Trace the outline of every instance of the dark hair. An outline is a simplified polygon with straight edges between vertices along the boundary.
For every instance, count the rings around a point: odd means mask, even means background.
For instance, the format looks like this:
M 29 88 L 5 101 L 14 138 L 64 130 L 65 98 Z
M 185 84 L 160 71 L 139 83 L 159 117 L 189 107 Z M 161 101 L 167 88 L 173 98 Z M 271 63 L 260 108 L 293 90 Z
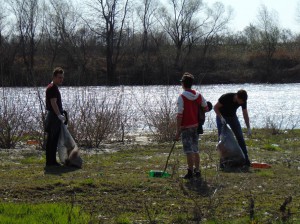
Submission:
M 245 103 L 247 101 L 248 97 L 247 92 L 246 91 L 241 89 L 241 91 L 240 89 L 237 93 L 238 98 L 244 101 Z
M 64 74 L 64 70 L 60 67 L 56 67 L 53 71 L 53 77 L 55 77 L 59 74 Z
M 185 88 L 191 88 L 192 85 L 194 80 L 194 76 L 191 74 L 187 72 L 185 72 L 182 77 L 180 81 L 182 82 Z

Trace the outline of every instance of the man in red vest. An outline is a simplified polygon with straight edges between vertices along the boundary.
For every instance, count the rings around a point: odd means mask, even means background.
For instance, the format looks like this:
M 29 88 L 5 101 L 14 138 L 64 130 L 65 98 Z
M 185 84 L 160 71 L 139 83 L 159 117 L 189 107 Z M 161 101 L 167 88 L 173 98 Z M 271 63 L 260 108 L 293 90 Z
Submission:
M 182 77 L 181 81 L 184 91 L 179 97 L 177 103 L 178 110 L 177 119 L 177 129 L 175 139 L 179 140 L 181 134 L 181 137 L 183 146 L 183 150 L 186 155 L 187 159 L 188 171 L 184 178 L 187 179 L 191 179 L 195 175 L 198 179 L 201 175 L 199 167 L 200 167 L 200 160 L 198 144 L 199 135 L 197 132 L 197 128 L 199 123 L 198 118 L 198 111 L 201 106 L 205 110 L 203 111 L 208 111 L 207 103 L 205 99 L 202 95 L 191 88 L 193 84 L 194 78 L 192 74 L 186 72 Z

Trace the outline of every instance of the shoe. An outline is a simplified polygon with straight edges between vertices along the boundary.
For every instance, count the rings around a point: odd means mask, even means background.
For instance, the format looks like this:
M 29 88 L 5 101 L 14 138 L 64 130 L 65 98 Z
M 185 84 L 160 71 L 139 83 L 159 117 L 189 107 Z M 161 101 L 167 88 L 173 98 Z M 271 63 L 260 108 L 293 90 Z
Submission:
M 246 161 L 244 165 L 250 167 L 251 165 L 251 163 L 249 159 L 246 159 Z
M 203 130 L 203 126 L 202 125 L 198 125 L 197 132 L 198 134 L 202 134 L 205 132 Z
M 224 163 L 220 163 L 219 165 L 219 169 L 222 170 L 226 169 L 225 168 L 225 164 Z
M 184 176 L 184 179 L 189 179 L 193 178 L 193 174 L 192 170 L 188 169 L 188 173 Z
M 51 166 L 54 167 L 52 166 L 58 167 L 62 165 L 57 162 L 53 162 L 55 163 L 46 163 L 46 165 L 47 167 Z
M 194 169 L 194 175 L 196 178 L 200 178 L 201 176 L 201 172 L 198 170 Z

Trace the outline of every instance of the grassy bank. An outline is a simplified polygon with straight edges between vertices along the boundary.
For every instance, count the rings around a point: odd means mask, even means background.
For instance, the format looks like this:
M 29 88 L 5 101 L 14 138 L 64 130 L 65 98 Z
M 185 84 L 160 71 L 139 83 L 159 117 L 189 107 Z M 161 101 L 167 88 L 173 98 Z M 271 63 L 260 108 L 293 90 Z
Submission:
M 182 152 L 182 144 L 178 142 L 169 162 L 168 171 L 174 175 L 170 178 L 148 178 L 148 172 L 153 169 L 163 169 L 167 156 L 173 143 L 155 144 L 157 143 L 118 145 L 104 145 L 98 150 L 82 150 L 84 165 L 83 169 L 74 169 L 63 167 L 44 169 L 44 152 L 31 149 L 0 150 L 0 181 L 0 218 L 12 216 L 19 205 L 28 206 L 27 210 L 30 214 L 34 214 L 34 206 L 56 205 L 66 212 L 52 212 L 62 215 L 61 222 L 53 222 L 53 215 L 44 215 L 44 223 L 74 223 L 67 218 L 71 213 L 70 208 L 74 208 L 74 217 L 78 216 L 83 219 L 77 223 L 226 223 L 300 223 L 300 130 L 288 131 L 273 135 L 267 130 L 253 130 L 253 137 L 246 139 L 249 149 L 249 156 L 254 161 L 270 163 L 273 167 L 269 169 L 230 170 L 222 171 L 217 170 L 218 158 L 216 150 L 216 133 L 208 133 L 201 137 L 201 156 L 202 176 L 200 180 L 187 181 L 180 178 L 186 171 L 185 158 Z M 118 151 L 113 153 L 106 152 L 108 148 Z

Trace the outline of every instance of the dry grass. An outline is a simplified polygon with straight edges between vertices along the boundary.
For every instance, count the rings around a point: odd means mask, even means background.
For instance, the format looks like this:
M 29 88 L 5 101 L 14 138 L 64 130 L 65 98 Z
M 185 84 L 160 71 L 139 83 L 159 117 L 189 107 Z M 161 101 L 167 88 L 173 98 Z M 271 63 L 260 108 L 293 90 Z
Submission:
M 229 170 L 222 172 L 217 169 L 218 154 L 215 150 L 216 140 L 216 133 L 207 133 L 203 135 L 200 143 L 202 179 L 190 181 L 183 180 L 180 176 L 186 173 L 186 162 L 179 141 L 169 162 L 168 171 L 174 174 L 171 178 L 148 178 L 148 172 L 152 169 L 163 169 L 171 144 L 158 144 L 144 145 L 124 144 L 100 145 L 97 151 L 84 150 L 81 154 L 84 160 L 84 169 L 76 170 L 63 167 L 44 170 L 44 153 L 36 150 L 0 150 L 1 169 L 0 202 L 29 203 L 37 204 L 47 202 L 59 203 L 64 202 L 80 207 L 86 212 L 92 215 L 91 223 L 300 223 L 300 196 L 299 187 L 300 151 L 299 130 L 287 131 L 276 136 L 264 130 L 253 130 L 253 137 L 246 140 L 249 147 L 249 154 L 251 159 L 261 162 L 266 162 L 272 165 L 272 169 Z M 262 149 L 265 144 L 278 144 L 283 151 L 273 151 Z M 107 151 L 109 146 L 112 150 L 119 149 L 114 153 L 102 153 Z

